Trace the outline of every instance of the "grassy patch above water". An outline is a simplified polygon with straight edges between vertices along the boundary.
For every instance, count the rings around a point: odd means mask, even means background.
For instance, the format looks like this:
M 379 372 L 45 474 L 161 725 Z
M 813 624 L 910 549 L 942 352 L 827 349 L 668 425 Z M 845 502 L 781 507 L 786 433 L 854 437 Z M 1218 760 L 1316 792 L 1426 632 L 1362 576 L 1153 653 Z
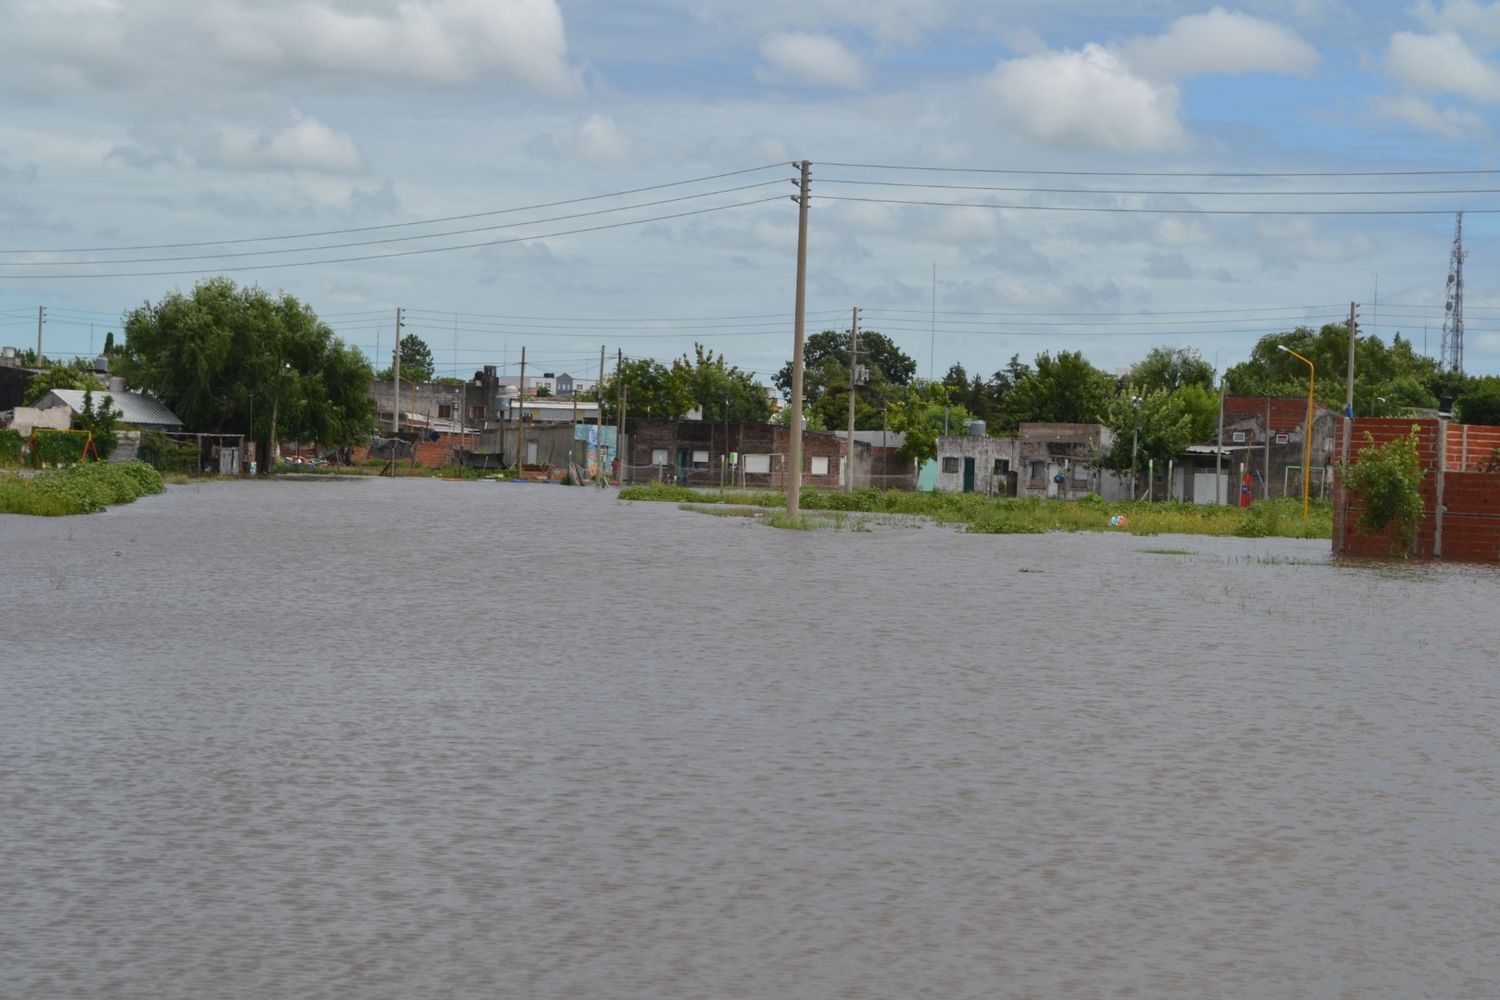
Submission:
M 1310 518 L 1303 520 L 1301 501 L 1294 498 L 1255 502 L 1250 508 L 1168 502 L 1107 502 L 1093 495 L 1073 501 L 985 497 L 981 495 L 869 490 L 845 491 L 806 489 L 800 493 L 800 507 L 803 512 L 834 511 L 917 516 L 938 522 L 963 525 L 970 532 L 1004 534 L 1061 531 L 1121 531 L 1137 535 L 1188 534 L 1252 537 L 1331 538 L 1331 507 L 1326 503 L 1313 503 Z M 619 491 L 619 499 L 701 505 L 724 504 L 772 509 L 785 506 L 785 494 L 779 491 L 743 491 L 709 492 L 673 485 L 628 486 Z
M 161 475 L 149 465 L 134 461 L 114 464 L 94 463 L 47 471 L 31 476 L 0 472 L 0 513 L 16 513 L 43 516 L 60 516 L 101 511 L 111 505 L 129 503 L 143 495 L 161 493 L 164 488 Z

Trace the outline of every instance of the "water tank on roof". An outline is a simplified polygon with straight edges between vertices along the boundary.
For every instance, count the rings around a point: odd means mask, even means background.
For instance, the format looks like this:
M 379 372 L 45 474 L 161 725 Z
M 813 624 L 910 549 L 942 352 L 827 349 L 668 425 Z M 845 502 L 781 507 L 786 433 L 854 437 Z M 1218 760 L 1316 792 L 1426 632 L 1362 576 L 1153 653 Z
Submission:
M 118 376 L 111 376 L 108 381 L 108 388 L 110 392 L 117 392 L 122 393 L 126 391 L 126 387 L 125 378 Z
M 984 437 L 986 434 L 986 425 L 984 420 L 973 420 L 968 423 L 968 435 L 971 437 Z

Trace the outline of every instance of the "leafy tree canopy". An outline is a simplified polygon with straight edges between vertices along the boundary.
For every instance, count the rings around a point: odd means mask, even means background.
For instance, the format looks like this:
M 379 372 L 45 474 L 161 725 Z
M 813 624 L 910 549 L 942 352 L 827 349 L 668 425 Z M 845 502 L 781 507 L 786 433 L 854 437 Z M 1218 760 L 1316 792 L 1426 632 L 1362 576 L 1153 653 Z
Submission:
M 692 404 L 700 409 L 705 420 L 721 422 L 726 419 L 726 403 L 729 421 L 763 423 L 770 417 L 770 400 L 764 387 L 736 367 L 727 365 L 723 356 L 704 349 L 702 345 L 695 343 L 693 356 L 686 355 L 673 362 L 672 375 L 682 385 Z
M 341 446 L 363 439 L 373 428 L 374 404 L 368 394 L 371 371 L 361 352 L 342 343 L 309 307 L 286 293 L 274 296 L 257 287 L 240 288 L 223 276 L 200 281 L 189 295 L 174 291 L 155 303 L 148 302 L 125 315 L 125 344 L 115 368 L 130 382 L 157 397 L 192 429 L 204 432 L 246 433 L 263 445 L 268 442 L 274 418 L 277 435 Z
M 1027 373 L 1008 394 L 1000 414 L 1001 429 L 1014 432 L 1022 422 L 1104 423 L 1110 401 L 1115 396 L 1115 381 L 1111 376 L 1089 364 L 1081 352 L 1063 352 L 1054 357 L 1044 352 L 1036 357 L 1034 370 Z
M 72 366 L 55 366 L 44 370 L 32 378 L 27 384 L 22 396 L 22 405 L 31 406 L 45 394 L 55 389 L 65 389 L 86 390 L 99 387 L 99 381 L 92 373 Z
M 1133 385 L 1109 403 L 1105 422 L 1113 430 L 1114 440 L 1112 450 L 1101 460 L 1104 467 L 1123 471 L 1144 468 L 1152 459 L 1159 466 L 1176 457 L 1189 445 L 1210 440 L 1217 428 L 1218 412 L 1218 397 L 1200 384 L 1193 382 L 1174 390 L 1158 388 L 1153 391 L 1138 392 Z
M 1196 385 L 1208 390 L 1214 389 L 1215 375 L 1213 367 L 1192 348 L 1174 348 L 1163 346 L 1152 349 L 1145 358 L 1130 369 L 1129 381 L 1137 394 L 1151 393 L 1160 390 L 1172 391 L 1190 385 Z
M 618 372 L 610 372 L 603 385 L 604 418 L 609 421 L 616 421 L 620 386 L 622 382 L 625 388 L 625 406 L 628 415 L 634 418 L 659 419 L 679 419 L 696 404 L 675 370 L 651 359 L 643 359 L 624 361 Z
M 847 330 L 824 330 L 807 338 L 804 344 L 804 406 L 809 409 L 816 406 L 826 391 L 841 389 L 847 394 L 850 336 Z M 869 394 L 877 403 L 893 393 L 886 387 L 907 385 L 915 375 L 917 364 L 886 336 L 875 331 L 861 330 L 856 361 L 869 369 L 868 381 L 858 389 L 861 395 Z M 790 399 L 792 383 L 792 362 L 788 361 L 773 378 L 773 384 L 784 398 Z M 847 408 L 847 395 L 843 402 Z
M 1500 377 L 1490 376 L 1478 380 L 1472 387 L 1457 399 L 1456 418 L 1467 424 L 1494 426 L 1500 426 Z
M 974 417 L 969 411 L 953 402 L 950 391 L 940 383 L 918 381 L 906 386 L 901 396 L 890 403 L 888 411 L 889 429 L 907 435 L 899 453 L 905 458 L 921 463 L 936 457 L 936 440 L 944 434 L 966 425 Z
M 417 334 L 410 334 L 403 335 L 399 342 L 400 373 L 402 380 L 412 382 L 424 382 L 431 381 L 434 370 L 434 359 L 429 347 Z M 396 350 L 392 349 L 392 372 L 396 361 Z

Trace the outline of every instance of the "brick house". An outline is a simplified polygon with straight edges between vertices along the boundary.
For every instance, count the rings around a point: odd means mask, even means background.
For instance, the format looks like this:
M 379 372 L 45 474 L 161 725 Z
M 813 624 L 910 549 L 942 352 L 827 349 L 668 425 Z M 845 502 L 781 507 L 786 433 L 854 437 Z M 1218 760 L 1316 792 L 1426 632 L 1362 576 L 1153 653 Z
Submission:
M 1260 397 L 1226 396 L 1223 410 L 1223 439 L 1226 453 L 1232 453 L 1232 479 L 1237 483 L 1245 472 L 1251 476 L 1253 495 L 1260 499 L 1302 495 L 1307 418 L 1307 397 Z M 1312 496 L 1327 497 L 1331 495 L 1333 465 L 1337 461 L 1339 413 L 1319 402 L 1314 409 L 1309 490 Z

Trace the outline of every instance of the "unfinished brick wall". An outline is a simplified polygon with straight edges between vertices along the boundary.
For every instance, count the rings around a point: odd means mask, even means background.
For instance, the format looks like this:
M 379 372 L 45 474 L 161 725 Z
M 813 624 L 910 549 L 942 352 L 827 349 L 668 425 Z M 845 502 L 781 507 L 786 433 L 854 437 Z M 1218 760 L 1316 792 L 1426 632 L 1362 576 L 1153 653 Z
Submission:
M 1440 434 L 1439 420 L 1377 419 L 1364 418 L 1355 420 L 1351 442 L 1351 463 L 1357 464 L 1359 451 L 1373 441 L 1377 446 L 1406 436 L 1414 425 L 1418 428 L 1418 454 L 1426 474 L 1421 485 L 1425 514 L 1418 527 L 1415 554 L 1419 557 L 1469 561 L 1500 562 L 1500 471 L 1478 471 L 1485 466 L 1471 456 L 1492 441 L 1500 441 L 1500 428 L 1449 424 L 1443 432 L 1447 470 L 1440 473 L 1437 460 Z M 1383 556 L 1393 554 L 1389 534 L 1367 535 L 1356 523 L 1363 508 L 1356 497 L 1348 496 L 1346 509 L 1334 509 L 1334 552 L 1350 555 Z M 1438 492 L 1441 488 L 1443 509 L 1439 518 Z

